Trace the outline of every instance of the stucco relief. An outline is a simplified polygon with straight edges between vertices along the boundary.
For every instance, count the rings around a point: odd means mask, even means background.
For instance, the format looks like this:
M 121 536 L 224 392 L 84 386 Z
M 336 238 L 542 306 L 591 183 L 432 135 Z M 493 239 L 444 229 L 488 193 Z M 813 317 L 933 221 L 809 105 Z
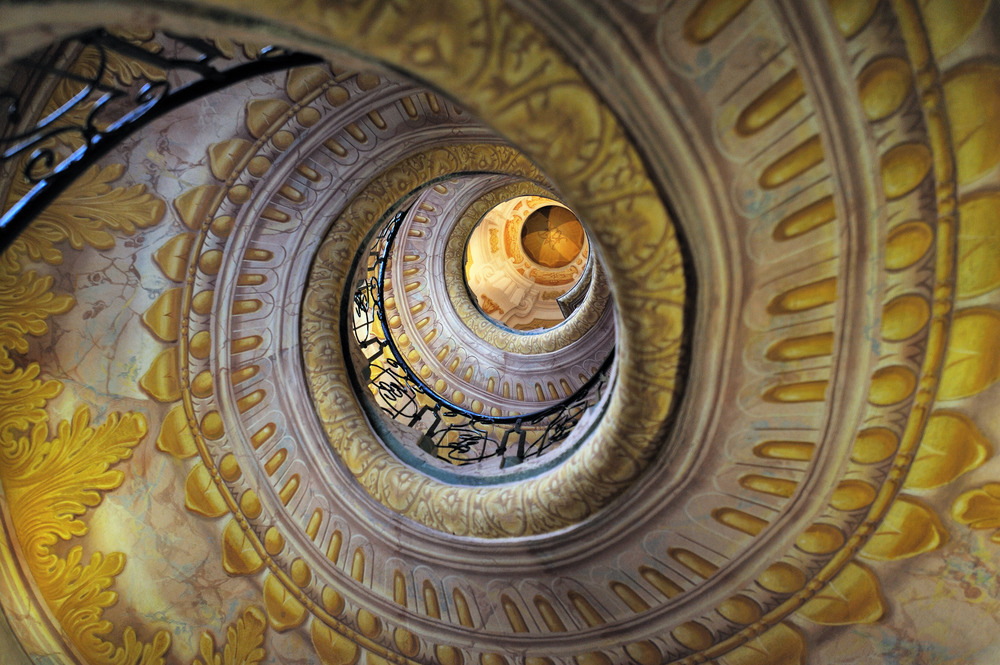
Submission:
M 449 93 L 420 92 L 385 75 L 316 67 L 259 82 L 214 103 L 127 146 L 78 183 L 89 203 L 59 202 L 4 258 L 1 380 L 10 388 L 0 406 L 4 523 L 2 595 L 5 612 L 31 655 L 62 653 L 65 662 L 229 662 L 645 663 L 718 661 L 727 665 L 832 662 L 868 657 L 992 663 L 998 497 L 995 468 L 998 307 L 993 226 L 997 177 L 995 36 L 986 3 L 841 1 L 829 3 L 693 1 L 676 3 L 633 2 L 582 50 L 592 6 L 521 2 L 522 15 L 498 3 L 431 3 L 415 15 L 376 4 L 345 8 L 285 2 L 251 10 L 236 2 L 218 3 L 311 36 L 319 51 L 343 43 Z M 490 133 L 472 129 L 467 108 L 531 158 L 587 225 L 618 304 L 619 376 L 607 415 L 580 455 L 536 479 L 536 497 L 524 502 L 520 483 L 467 494 L 445 491 L 417 501 L 428 481 L 378 448 L 343 374 L 339 335 L 324 318 L 343 296 L 335 288 L 312 303 L 299 290 L 311 270 L 315 282 L 331 279 L 352 253 L 308 233 L 307 207 L 322 199 L 355 215 L 328 220 L 355 245 L 385 207 L 430 174 L 497 167 L 535 174 L 533 165 Z M 425 115 L 461 125 L 465 134 L 435 148 L 393 139 L 386 116 L 408 117 L 407 101 Z M 354 122 L 309 145 L 308 130 L 343 105 L 356 104 Z M 356 183 L 391 176 L 359 198 L 328 188 L 336 159 Z M 295 344 L 309 338 L 305 364 L 328 374 L 307 388 Z M 686 246 L 675 246 L 663 200 L 669 201 Z M 69 216 L 96 205 L 105 212 L 70 226 Z M 183 22 L 166 7 L 155 19 L 176 30 Z M 67 513 L 45 502 L 63 492 L 74 506 Z M 79 474 L 47 473 L 79 460 Z M 296 316 L 304 307 L 315 317 L 299 330 Z M 210 110 L 239 120 L 221 128 Z

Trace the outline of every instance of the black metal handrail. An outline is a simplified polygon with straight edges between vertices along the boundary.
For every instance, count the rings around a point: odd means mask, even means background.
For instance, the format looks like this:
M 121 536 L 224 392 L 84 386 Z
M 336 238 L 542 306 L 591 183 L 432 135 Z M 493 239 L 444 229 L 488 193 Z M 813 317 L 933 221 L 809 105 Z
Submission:
M 295 67 L 321 63 L 322 59 L 313 55 L 291 52 L 272 46 L 262 47 L 256 59 L 224 69 L 217 68 L 212 62 L 225 56 L 216 46 L 203 39 L 173 36 L 169 38 L 196 54 L 191 58 L 172 58 L 150 51 L 99 28 L 76 35 L 62 42 L 56 51 L 63 52 L 74 48 L 93 47 L 99 52 L 98 66 L 92 76 L 85 76 L 30 58 L 15 60 L 13 66 L 80 83 L 84 86 L 58 109 L 52 112 L 31 129 L 0 138 L 0 163 L 10 161 L 33 149 L 22 171 L 33 188 L 0 217 L 0 253 L 10 245 L 20 232 L 92 165 L 138 129 L 187 103 L 244 80 Z M 129 99 L 131 89 L 108 75 L 108 53 L 114 53 L 164 71 L 163 79 L 142 81 L 126 109 L 111 118 L 104 118 L 113 102 L 122 103 Z M 0 90 L 8 123 L 13 126 L 20 122 L 22 100 L 10 90 Z M 68 133 L 76 134 L 84 144 L 60 160 L 49 140 Z M 172 71 L 187 71 L 196 78 L 173 89 L 165 74 Z M 89 105 L 81 122 L 66 124 L 71 112 Z
M 417 444 L 425 452 L 460 466 L 502 456 L 501 466 L 520 463 L 528 458 L 538 456 L 568 437 L 588 409 L 598 402 L 609 379 L 614 357 L 613 349 L 597 371 L 569 397 L 545 408 L 522 415 L 494 416 L 470 411 L 443 397 L 422 381 L 405 360 L 391 333 L 385 308 L 385 277 L 396 236 L 409 210 L 404 210 L 392 217 L 373 240 L 368 253 L 366 278 L 355 288 L 353 337 L 368 362 L 365 368 L 367 382 L 379 400 L 379 407 L 393 419 L 413 428 L 421 424 L 424 430 Z M 381 338 L 371 330 L 376 319 L 382 330 Z M 513 448 L 514 456 L 504 456 Z

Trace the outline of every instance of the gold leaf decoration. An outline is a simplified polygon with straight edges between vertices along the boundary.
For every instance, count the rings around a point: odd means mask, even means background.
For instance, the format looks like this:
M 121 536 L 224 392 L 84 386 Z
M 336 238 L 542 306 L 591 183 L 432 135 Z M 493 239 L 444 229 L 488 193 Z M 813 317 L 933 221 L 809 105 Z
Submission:
M 684 37 L 694 43 L 701 44 L 711 39 L 727 25 L 749 4 L 749 0 L 702 0 L 685 21 L 684 28 Z
M 819 592 L 799 609 L 798 614 L 813 622 L 824 625 L 843 625 L 873 623 L 877 621 L 886 613 L 886 602 L 883 596 L 878 579 L 870 569 L 857 562 L 851 562 Z
M 219 517 L 227 513 L 227 506 L 210 473 L 203 463 L 200 462 L 190 470 L 185 483 L 185 506 L 188 510 L 204 516 L 212 518 Z
M 975 529 L 1000 529 L 1000 484 L 991 482 L 960 495 L 953 504 L 951 512 L 954 520 Z M 1000 544 L 1000 531 L 996 531 L 991 537 L 992 542 Z
M 735 649 L 718 660 L 721 665 L 804 665 L 807 657 L 807 645 L 804 637 L 800 631 L 787 622 L 781 622 L 748 643 Z
M 195 233 L 183 233 L 173 237 L 161 246 L 153 255 L 153 259 L 167 277 L 175 282 L 183 282 L 186 276 L 189 258 L 195 239 Z
M 116 81 L 122 85 L 128 86 L 138 80 L 157 81 L 166 79 L 163 70 L 144 61 L 129 57 L 111 49 L 101 51 L 94 47 L 88 46 L 83 49 L 70 68 L 71 73 L 88 78 L 93 78 L 100 72 L 103 60 L 104 74 L 100 81 L 106 84 L 112 84 Z M 60 83 L 68 89 L 55 94 L 48 104 L 54 109 L 69 99 L 78 87 L 82 87 L 81 83 L 67 78 Z M 142 44 L 144 40 L 119 31 L 118 36 L 153 53 L 160 51 L 161 47 L 157 44 Z
M 176 210 L 184 224 L 190 229 L 199 230 L 211 211 L 217 207 L 222 188 L 216 185 L 203 185 L 189 189 L 175 199 L 173 203 Z
M 300 67 L 289 70 L 286 79 L 286 92 L 293 101 L 301 103 L 311 94 L 320 87 L 333 81 L 333 77 L 329 68 L 316 65 Z
M 88 245 L 98 249 L 108 249 L 114 246 L 116 240 L 110 231 L 131 235 L 138 228 L 146 228 L 159 222 L 167 209 L 163 200 L 146 192 L 145 185 L 114 188 L 109 184 L 123 176 L 124 165 L 112 164 L 105 167 L 95 165 L 74 181 L 60 197 L 37 216 L 30 227 L 19 235 L 4 256 L 4 262 L 15 270 L 20 267 L 15 258 L 23 255 L 32 260 L 57 265 L 62 264 L 62 253 L 54 245 L 67 240 L 73 248 L 78 250 Z M 15 200 L 27 192 L 27 182 L 16 181 L 12 188 L 12 196 Z
M 953 143 L 957 146 L 956 163 L 959 184 L 965 184 L 975 181 L 995 166 L 1000 159 L 1000 123 L 995 122 L 1000 115 L 1000 66 L 990 62 L 972 61 L 960 65 L 948 71 L 942 81 L 947 114 L 950 124 Z
M 26 525 L 17 534 L 25 552 L 40 554 L 49 548 L 48 536 L 53 533 L 65 540 L 86 532 L 86 526 L 76 518 L 100 502 L 100 492 L 117 488 L 123 480 L 123 472 L 109 468 L 114 464 L 128 457 L 146 432 L 145 418 L 137 414 L 111 414 L 106 423 L 95 430 L 90 425 L 90 413 L 86 407 L 79 407 L 70 422 L 63 421 L 57 426 L 57 437 L 49 441 L 46 422 L 36 423 L 27 437 L 22 437 L 14 444 L 15 454 L 6 454 L 6 464 L 0 469 L 12 514 L 24 516 L 13 521 Z
M 8 271 L 0 270 L 0 347 L 24 354 L 28 349 L 26 335 L 40 336 L 48 330 L 47 319 L 51 316 L 68 311 L 74 304 L 73 298 L 65 295 L 55 295 L 50 290 L 54 279 L 50 276 L 40 276 L 34 271 L 18 274 Z
M 211 171 L 216 178 L 224 181 L 234 174 L 235 170 L 253 146 L 249 140 L 236 138 L 211 145 L 208 150 Z
M 921 443 L 904 484 L 904 488 L 925 490 L 943 486 L 963 474 L 979 467 L 992 455 L 992 445 L 966 416 L 956 411 L 935 411 L 928 420 Z
M 267 622 L 263 612 L 259 608 L 252 606 L 247 608 L 234 625 L 229 626 L 227 633 L 227 641 L 222 654 L 217 652 L 213 635 L 207 631 L 202 634 L 199 645 L 201 660 L 195 659 L 191 665 L 257 665 L 267 656 L 263 646 L 264 636 L 267 626 Z
M 0 411 L 0 436 L 4 441 L 0 446 L 0 459 L 6 460 L 8 456 L 19 456 L 18 446 L 10 447 L 6 440 L 12 438 L 11 433 L 15 430 L 24 431 L 36 423 L 44 421 L 47 417 L 44 407 L 48 400 L 53 398 L 61 392 L 62 387 L 59 382 L 50 380 L 46 381 L 39 380 L 40 368 L 37 363 L 32 363 L 23 369 L 15 367 L 8 355 L 7 349 L 0 345 L 0 393 L 7 397 Z
M 265 581 L 263 593 L 269 623 L 276 631 L 283 632 L 301 625 L 307 614 L 306 608 L 295 598 L 289 592 L 281 582 L 274 575 L 269 575 Z
M 318 619 L 313 618 L 310 627 L 312 642 L 323 665 L 356 665 L 360 657 L 360 648 L 356 643 L 332 630 Z
M 91 662 L 117 665 L 158 664 L 169 646 L 169 633 L 159 633 L 151 644 L 138 643 L 133 632 L 125 631 L 122 646 L 117 647 L 103 638 L 113 627 L 101 618 L 103 610 L 117 601 L 117 594 L 108 589 L 126 564 L 124 555 L 116 552 L 106 555 L 94 551 L 86 565 L 81 565 L 84 551 L 79 546 L 70 548 L 64 559 L 55 552 L 56 543 L 86 534 L 87 526 L 80 518 L 91 508 L 100 503 L 103 493 L 120 487 L 124 475 L 112 466 L 131 456 L 133 449 L 146 434 L 146 422 L 142 415 L 112 413 L 102 426 L 91 427 L 89 408 L 82 406 L 75 411 L 71 421 L 58 423 L 55 438 L 49 439 L 46 415 L 31 415 L 32 425 L 27 435 L 0 441 L 4 461 L 0 470 L 14 529 L 31 572 L 43 596 L 72 642 Z M 9 408 L 6 402 L 1 410 L 6 412 Z
M 180 326 L 182 289 L 178 288 L 165 290 L 144 313 L 142 320 L 156 337 L 165 342 L 176 342 L 178 337 Z
M 290 110 L 290 106 L 286 101 L 275 99 L 253 100 L 247 104 L 247 113 L 246 124 L 249 131 L 255 138 L 261 138 L 275 125 L 283 120 L 283 116 Z
M 932 48 L 937 58 L 941 58 L 963 43 L 968 36 L 980 22 L 989 4 L 988 0 L 965 0 L 958 2 L 954 0 L 923 0 L 919 6 Z
M 854 36 L 870 19 L 879 0 L 829 0 L 830 9 L 834 19 L 841 33 L 848 38 Z
M 118 600 L 111 586 L 126 564 L 124 554 L 92 552 L 85 564 L 82 546 L 60 548 L 61 543 L 87 533 L 84 515 L 101 501 L 103 493 L 118 488 L 124 473 L 111 467 L 126 459 L 147 432 L 143 415 L 111 413 L 103 425 L 91 427 L 89 407 L 77 406 L 69 422 L 61 422 L 50 440 L 46 403 L 59 394 L 63 386 L 57 380 L 41 380 L 37 362 L 20 367 L 11 354 L 28 352 L 27 336 L 45 334 L 50 317 L 67 312 L 74 304 L 73 297 L 51 293 L 54 278 L 21 269 L 26 260 L 61 265 L 64 255 L 55 245 L 67 240 L 73 249 L 114 247 L 114 232 L 128 234 L 161 221 L 166 205 L 141 185 L 115 188 L 110 185 L 124 174 L 123 165 L 94 166 L 79 177 L 22 232 L 0 258 L 0 393 L 6 397 L 0 408 L 0 472 L 13 530 L 21 544 L 26 566 L 65 635 L 82 657 L 94 665 L 161 665 L 170 644 L 170 634 L 160 630 L 149 643 L 139 641 L 133 628 L 124 626 L 118 645 L 105 639 L 114 626 L 101 615 Z M 104 81 L 114 77 L 128 85 L 137 77 L 155 77 L 146 64 L 108 54 Z M 48 111 L 58 109 L 75 94 L 78 83 L 66 78 L 46 105 Z M 93 76 L 95 50 L 85 49 L 69 68 L 74 73 Z M 6 207 L 23 197 L 31 186 L 24 178 L 12 179 Z M 68 123 L 85 116 L 90 105 L 81 105 L 56 123 Z M 60 136 L 71 145 L 80 138 L 69 132 Z M 43 147 L 59 150 L 54 139 Z
M 152 362 L 149 369 L 139 381 L 140 387 L 156 400 L 162 402 L 175 402 L 181 398 L 179 373 L 178 349 L 174 346 L 170 346 L 161 352 Z
M 188 420 L 183 405 L 176 405 L 167 415 L 162 422 L 160 432 L 156 442 L 156 448 L 179 459 L 187 459 L 197 454 L 197 449 L 193 434 L 188 426 Z
M 110 660 L 111 665 L 163 665 L 165 655 L 170 645 L 170 634 L 165 631 L 161 631 L 155 634 L 153 640 L 148 644 L 138 641 L 135 631 L 130 627 L 125 627 L 122 638 L 122 645 L 116 649 Z
M 234 518 L 226 526 L 223 537 L 222 549 L 223 567 L 229 575 L 249 575 L 257 572 L 263 567 L 264 563 L 238 522 Z
M 948 534 L 935 511 L 914 497 L 899 495 L 876 532 L 870 539 L 862 551 L 862 555 L 869 559 L 878 560 L 897 560 L 911 557 L 940 548 L 948 541 Z
M 960 223 L 958 238 L 958 261 L 956 285 L 957 296 L 965 298 L 976 296 L 989 292 L 1000 286 L 1000 192 L 996 191 L 979 192 L 963 199 L 959 207 Z
M 989 308 L 979 307 L 960 310 L 954 317 L 937 397 L 942 400 L 953 400 L 977 394 L 992 385 L 1000 376 L 1000 312 Z

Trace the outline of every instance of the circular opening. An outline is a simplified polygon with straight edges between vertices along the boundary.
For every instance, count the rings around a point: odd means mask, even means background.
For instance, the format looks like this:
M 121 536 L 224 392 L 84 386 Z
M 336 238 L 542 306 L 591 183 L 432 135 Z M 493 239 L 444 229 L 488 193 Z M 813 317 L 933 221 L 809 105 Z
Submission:
M 473 300 L 485 316 L 496 324 L 516 331 L 528 333 L 550 329 L 566 320 L 582 302 L 593 274 L 593 268 L 589 260 L 589 241 L 581 223 L 571 210 L 556 200 L 539 196 L 522 196 L 501 203 L 488 212 L 469 236 L 465 252 L 465 275 L 467 288 Z
M 424 190 L 407 208 L 386 219 L 382 227 L 370 235 L 353 268 L 355 276 L 345 281 L 353 290 L 344 313 L 350 323 L 344 333 L 362 403 L 382 441 L 404 464 L 452 483 L 481 485 L 526 478 L 561 463 L 585 441 L 601 419 L 614 380 L 613 317 L 602 314 L 592 329 L 598 333 L 579 346 L 569 345 L 539 353 L 521 353 L 476 339 L 468 349 L 460 346 L 446 316 L 429 316 L 430 293 L 420 287 L 426 277 L 415 264 L 428 265 L 420 248 L 435 229 L 428 214 L 444 208 L 447 187 Z M 511 233 L 519 247 L 523 221 L 540 208 L 554 207 L 551 198 L 524 197 L 523 208 Z M 586 264 L 585 237 L 580 226 L 575 260 Z M 446 235 L 457 243 L 469 233 L 467 224 L 463 234 Z M 542 222 L 553 216 L 546 210 Z M 568 217 L 557 218 L 561 226 Z
M 559 206 L 544 206 L 529 214 L 525 220 L 521 230 L 521 245 L 528 258 L 535 263 L 550 269 L 559 269 L 570 265 L 582 251 L 585 240 L 585 232 L 574 214 L 567 208 Z

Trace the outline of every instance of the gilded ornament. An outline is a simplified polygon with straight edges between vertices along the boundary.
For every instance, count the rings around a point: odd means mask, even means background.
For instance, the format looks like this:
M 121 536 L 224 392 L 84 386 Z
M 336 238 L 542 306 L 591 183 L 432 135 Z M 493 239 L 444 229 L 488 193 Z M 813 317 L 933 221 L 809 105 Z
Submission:
M 876 531 L 869 539 L 861 553 L 865 558 L 876 560 L 897 560 L 914 556 L 940 548 L 948 542 L 948 534 L 936 512 L 917 498 L 905 495 L 899 495 Z
M 977 530 L 996 529 L 990 537 L 992 542 L 1000 544 L 1000 483 L 990 482 L 960 495 L 952 505 L 951 514 L 956 521 Z
M 1000 161 L 1000 123 L 995 120 L 1000 117 L 1000 65 L 990 62 L 971 61 L 959 65 L 946 72 L 942 82 L 945 102 L 953 143 L 957 146 L 955 158 L 959 185 L 969 184 L 984 176 Z
M 84 565 L 82 546 L 71 547 L 64 558 L 54 552 L 55 543 L 84 535 L 88 528 L 81 518 L 101 500 L 102 493 L 116 489 L 124 479 L 123 472 L 112 467 L 131 456 L 132 450 L 146 434 L 146 420 L 139 414 L 110 414 L 104 424 L 96 428 L 91 427 L 89 407 L 79 406 L 70 422 L 59 422 L 54 439 L 48 439 L 47 415 L 37 419 L 26 436 L 3 444 L 4 465 L 0 465 L 0 471 L 15 532 L 27 559 L 28 566 L 41 593 L 75 647 L 93 663 L 113 665 L 161 665 L 170 642 L 169 633 L 160 631 L 148 645 L 138 642 L 131 627 L 127 627 L 120 646 L 104 640 L 110 625 L 100 619 L 103 611 L 117 600 L 117 594 L 108 590 L 125 566 L 125 556 L 116 552 L 106 555 L 95 551 Z
M 878 579 L 870 568 L 856 562 L 851 562 L 844 567 L 836 577 L 799 609 L 798 615 L 816 623 L 827 625 L 845 625 L 876 622 L 885 614 L 887 607 Z
M 226 635 L 227 640 L 222 652 L 218 653 L 213 635 L 208 630 L 202 633 L 199 644 L 201 660 L 195 659 L 191 665 L 259 665 L 266 657 L 266 651 L 263 645 L 267 622 L 262 611 L 258 607 L 251 606 L 246 609 L 236 623 L 228 627 Z
M 123 176 L 124 165 L 112 164 L 105 167 L 95 165 L 74 181 L 58 199 L 38 215 L 30 227 L 20 234 L 2 258 L 9 268 L 16 271 L 21 265 L 17 257 L 58 265 L 62 263 L 62 253 L 55 245 L 66 240 L 77 251 L 88 245 L 97 249 L 109 249 L 115 245 L 114 232 L 131 236 L 137 229 L 155 226 L 163 217 L 167 208 L 162 200 L 147 192 L 144 184 L 114 188 L 110 184 Z M 16 200 L 28 192 L 27 182 L 15 178 L 10 200 Z

